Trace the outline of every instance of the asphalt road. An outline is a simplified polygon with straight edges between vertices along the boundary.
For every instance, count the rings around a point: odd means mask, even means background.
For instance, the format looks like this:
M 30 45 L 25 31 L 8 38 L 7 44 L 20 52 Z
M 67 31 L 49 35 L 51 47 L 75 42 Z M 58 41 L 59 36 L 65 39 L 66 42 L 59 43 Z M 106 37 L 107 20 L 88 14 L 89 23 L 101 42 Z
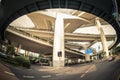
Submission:
M 120 80 L 118 79 L 117 79 L 120 73 L 120 60 L 116 61 L 114 61 L 108 62 L 109 61 L 104 61 L 97 63 L 84 64 L 80 65 L 75 65 L 70 67 L 60 68 L 44 67 L 34 66 L 33 65 L 31 69 L 25 69 L 17 68 L 10 66 L 9 66 L 13 73 L 17 76 L 19 80 Z

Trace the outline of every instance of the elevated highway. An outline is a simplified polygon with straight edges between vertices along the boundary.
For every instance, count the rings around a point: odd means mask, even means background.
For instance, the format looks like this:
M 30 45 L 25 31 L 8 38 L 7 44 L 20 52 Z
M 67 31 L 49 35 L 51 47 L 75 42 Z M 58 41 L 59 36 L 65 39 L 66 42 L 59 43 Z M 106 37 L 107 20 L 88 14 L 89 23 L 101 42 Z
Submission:
M 44 54 L 48 54 L 52 55 L 53 49 L 53 44 L 45 40 L 38 38 L 32 36 L 23 32 L 19 31 L 15 31 L 8 29 L 7 28 L 6 35 L 7 33 L 6 37 L 11 41 L 12 41 L 13 45 L 17 47 L 20 43 L 22 46 L 21 48 L 26 50 L 38 53 Z M 65 48 L 65 50 L 66 56 L 73 57 L 78 57 L 83 58 L 84 56 L 84 54 L 80 52 L 73 50 L 72 50 L 69 48 Z
M 95 43 L 95 42 L 100 40 L 98 35 L 78 34 L 72 34 L 77 28 L 82 27 L 94 26 L 98 24 L 99 23 L 104 22 L 101 24 L 108 24 L 112 26 L 116 33 L 116 35 L 106 35 L 109 41 L 110 40 L 114 38 L 115 38 L 115 43 L 110 47 L 115 47 L 120 41 L 120 26 L 119 21 L 120 21 L 118 17 L 119 15 L 116 16 L 116 14 L 119 14 L 119 1 L 115 1 L 118 3 L 114 4 L 114 0 L 73 0 L 28 0 L 30 1 L 24 0 L 19 0 L 21 1 L 15 0 L 2 0 L 0 4 L 0 16 L 1 14 L 0 21 L 0 40 L 4 40 L 7 38 L 11 41 L 19 43 L 17 44 L 22 44 L 22 47 L 25 49 L 30 50 L 35 52 L 37 48 L 38 50 L 38 52 L 47 53 L 48 50 L 50 54 L 51 52 L 52 54 L 53 41 L 54 39 L 55 45 L 54 44 L 53 54 L 53 65 L 56 66 L 64 66 L 64 42 L 61 42 L 64 41 L 64 30 L 65 32 L 65 42 L 70 41 L 87 41 L 91 43 L 91 44 L 87 46 L 90 46 Z M 11 24 L 11 22 L 24 15 L 25 15 L 33 22 L 34 26 L 35 27 L 31 29 L 38 29 L 36 30 L 32 30 L 22 29 L 20 34 L 16 32 L 11 30 L 7 30 L 7 26 L 8 28 Z M 38 10 L 46 11 L 50 11 L 47 9 L 56 9 L 56 8 L 60 10 L 61 8 L 64 9 L 72 9 L 72 11 L 76 10 L 74 11 L 76 12 L 71 12 L 70 10 L 69 14 L 70 14 L 72 18 L 77 16 L 77 19 L 64 19 L 66 20 L 63 19 L 67 17 L 60 16 L 58 16 L 63 18 L 58 18 L 57 14 L 56 21 L 54 17 L 48 15 L 42 14 L 38 14 L 41 12 Z M 85 55 L 81 53 L 73 50 L 72 49 L 68 47 L 74 46 L 76 45 L 68 44 L 66 43 L 65 49 L 66 53 L 75 53 L 71 55 L 78 55 L 81 57 Z M 108 51 L 105 36 L 101 34 L 102 35 L 101 38 L 102 42 L 106 44 L 102 45 L 107 52 L 105 53 L 108 54 Z M 60 56 L 57 55 L 60 53 L 61 53 L 61 60 L 60 59 L 59 60 Z M 55 36 L 52 40 L 53 36 L 53 32 L 55 32 Z M 59 21 L 63 23 L 59 26 Z M 42 31 L 36 31 L 39 30 L 45 30 L 44 32 Z M 90 15 L 87 13 L 90 13 L 94 15 Z M 95 21 L 99 22 L 95 24 Z M 44 36 L 39 35 L 37 34 L 41 34 Z M 57 23 L 57 28 L 55 27 L 56 25 Z M 102 32 L 104 34 L 102 30 L 99 32 Z M 60 34 L 60 33 L 62 33 L 62 37 Z M 20 26 L 16 26 L 17 28 Z M 57 34 L 57 30 L 58 32 L 59 34 Z M 99 28 L 101 25 L 100 23 Z M 59 28 L 60 30 L 56 29 Z M 58 44 L 56 44 L 56 43 L 60 43 Z M 116 5 L 118 6 L 113 6 Z M 36 11 L 38 12 L 33 12 Z M 100 22 L 99 20 L 100 17 Z M 13 4 L 14 2 L 14 6 Z
M 100 41 L 100 35 L 98 34 L 99 35 L 95 34 L 89 34 L 75 33 L 65 33 L 65 40 L 68 41 L 72 41 L 85 42 L 91 42 L 97 40 L 95 41 Z M 39 31 L 41 30 L 27 29 L 18 29 L 21 30 L 30 34 L 36 36 L 43 38 L 53 38 L 54 34 L 54 32 L 50 31 L 41 31 L 43 30 Z M 108 40 L 113 40 L 116 36 L 117 35 L 106 35 L 107 40 L 110 41 Z M 9 32 L 9 29 L 8 30 Z M 38 36 L 38 34 L 39 34 L 39 35 Z M 52 39 L 52 41 L 53 41 L 53 40 Z
M 45 54 L 50 54 L 51 56 L 53 49 L 53 32 L 43 31 L 34 30 L 26 29 L 19 29 L 11 27 L 9 27 L 6 32 L 7 35 L 6 36 L 8 40 L 12 41 L 13 45 L 17 47 L 20 43 L 22 45 L 22 49 L 23 49 L 34 52 Z M 95 41 L 100 41 L 100 37 L 99 35 L 91 34 L 92 35 L 88 34 L 83 34 L 69 33 L 65 33 L 65 41 L 86 41 L 90 42 L 88 46 L 89 47 L 93 44 L 97 42 Z M 65 43 L 65 46 L 66 56 L 73 57 L 78 57 L 78 56 L 82 58 L 83 55 L 84 57 L 84 54 L 79 52 L 80 51 L 72 50 L 74 49 L 76 49 L 74 48 L 81 50 L 79 49 L 83 49 L 84 45 L 77 44 L 73 43 L 74 44 L 70 43 Z M 106 35 L 107 40 L 110 41 L 108 40 L 113 40 L 115 37 L 115 35 Z M 52 40 L 45 40 L 44 37 L 50 38 Z M 72 47 L 73 49 L 71 49 Z
M 94 25 L 94 21 L 95 17 L 94 16 L 90 17 L 89 18 L 87 13 L 84 14 L 82 11 L 84 11 L 95 15 L 98 17 L 99 17 L 107 22 L 112 25 L 116 32 L 116 36 L 114 35 L 112 35 L 106 36 L 109 41 L 115 37 L 117 37 L 115 41 L 115 43 L 112 47 L 116 46 L 120 41 L 120 28 L 113 14 L 114 12 L 113 13 L 114 8 L 112 0 L 73 0 L 75 1 L 71 0 L 32 0 L 28 1 L 24 0 L 17 1 L 19 0 L 2 0 L 0 6 L 0 12 L 1 16 L 0 23 L 0 38 L 1 40 L 5 40 L 6 38 L 6 36 L 9 40 L 14 41 L 16 36 L 11 32 L 10 33 L 10 29 L 5 35 L 5 32 L 10 23 L 16 19 L 26 14 L 34 23 L 35 24 L 35 28 L 39 29 L 43 29 L 47 30 L 54 31 L 54 26 L 53 28 L 54 21 L 53 17 L 49 18 L 51 16 L 47 16 L 46 19 L 47 17 L 48 22 L 44 19 L 45 17 L 42 17 L 41 22 L 41 23 L 43 22 L 45 26 L 41 25 L 37 19 L 35 19 L 36 15 L 39 15 L 40 19 L 41 17 L 41 15 L 37 13 L 33 13 L 31 16 L 31 11 L 32 12 L 40 10 L 43 10 L 57 8 L 69 9 L 73 9 L 77 11 L 77 12 L 70 13 L 73 15 L 77 15 L 80 18 L 79 21 L 74 20 L 72 21 L 71 22 L 68 20 L 65 21 L 65 30 L 66 34 L 65 35 L 65 39 L 68 41 L 88 41 L 92 43 L 93 43 L 97 40 L 98 41 L 100 40 L 98 35 L 76 34 L 72 34 L 73 31 L 79 27 L 85 27 L 89 25 Z M 50 46 L 50 42 L 51 44 L 53 40 L 51 39 L 53 36 L 53 32 L 43 31 L 45 32 L 41 31 L 33 30 L 35 31 L 25 29 L 21 31 L 27 31 L 27 35 L 31 34 L 30 33 L 34 34 L 34 38 L 37 35 L 37 39 L 38 37 L 42 37 L 43 40 L 47 38 L 50 39 L 51 40 L 47 40 L 49 48 L 47 49 L 51 50 L 52 46 Z M 19 37 L 18 39 L 22 41 L 15 41 L 19 43 L 24 44 L 22 40 L 23 38 L 20 39 L 19 35 L 18 37 Z M 29 47 L 28 49 L 30 50 L 30 48 L 33 44 L 29 45 L 31 46 L 26 45 L 26 48 Z M 73 23 L 73 22 L 79 25 L 74 26 Z M 42 36 L 38 36 L 38 33 L 44 35 Z M 45 50 L 45 48 L 39 47 L 43 50 Z M 10 37 L 10 36 L 14 36 L 15 37 Z M 70 26 L 68 23 L 70 22 Z M 81 23 L 79 22 L 80 20 L 81 22 Z M 102 23 L 105 24 L 107 23 Z M 41 42 L 43 43 L 42 40 Z M 14 6 L 13 4 L 14 2 Z M 30 14 L 28 14 L 29 12 Z M 51 23 L 50 21 L 51 19 Z M 48 24 L 49 22 L 49 26 Z M 70 44 L 69 46 L 71 46 Z M 119 4 L 119 1 L 118 2 Z M 118 6 L 119 8 L 119 5 Z M 87 18 L 89 19 L 86 19 Z M 53 25 L 50 25 L 51 24 Z M 27 41 L 26 42 L 27 44 Z M 45 44 L 46 46 L 46 43 Z
M 95 15 L 103 19 L 112 25 L 112 26 L 115 30 L 117 34 L 116 44 L 115 42 L 114 46 L 118 44 L 120 40 L 120 34 L 119 36 L 120 29 L 118 24 L 116 20 L 113 15 L 114 11 L 113 13 L 114 8 L 112 0 L 73 0 L 75 1 L 71 0 L 36 0 L 32 1 L 34 0 L 27 1 L 23 0 L 17 1 L 19 0 L 2 0 L 0 6 L 0 11 L 1 17 L 0 24 L 1 28 L 0 26 L 0 31 L 1 39 L 4 40 L 5 38 L 5 31 L 8 26 L 12 21 L 21 16 L 25 14 L 30 13 L 34 11 L 46 9 L 59 8 L 73 9 L 78 10 L 84 11 Z M 118 9 L 119 7 L 119 0 L 118 2 Z M 14 2 L 14 6 L 13 4 Z

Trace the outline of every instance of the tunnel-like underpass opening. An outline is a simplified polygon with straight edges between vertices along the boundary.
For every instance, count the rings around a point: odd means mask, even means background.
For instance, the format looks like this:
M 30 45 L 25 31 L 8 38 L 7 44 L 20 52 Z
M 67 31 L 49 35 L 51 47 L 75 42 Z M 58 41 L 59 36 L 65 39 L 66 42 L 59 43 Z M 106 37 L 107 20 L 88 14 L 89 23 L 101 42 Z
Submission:
M 24 50 L 25 51 L 21 54 L 24 54 L 24 56 L 28 56 L 28 57 L 32 56 L 32 51 L 33 53 L 33 55 L 37 53 L 38 54 L 42 54 L 47 57 L 48 55 L 49 60 L 52 60 L 53 51 L 55 26 L 56 14 L 59 13 L 63 14 L 63 16 L 67 16 L 66 20 L 65 18 L 64 21 L 64 33 L 65 40 L 64 38 L 65 44 L 64 42 L 65 48 L 65 64 L 71 64 L 89 61 L 94 58 L 91 58 L 90 57 L 88 54 L 88 60 L 85 59 L 86 51 L 90 49 L 92 49 L 91 56 L 94 54 L 95 55 L 101 51 L 103 50 L 101 41 L 100 34 L 97 29 L 95 22 L 96 16 L 85 12 L 71 9 L 45 9 L 47 10 L 42 10 L 33 12 L 25 15 L 13 21 L 8 27 L 6 31 L 6 36 L 9 41 L 15 46 L 17 52 L 15 53 L 21 53 L 20 50 L 18 51 L 19 48 Z M 100 23 L 104 31 L 106 38 L 108 46 L 106 46 L 110 48 L 114 45 L 116 37 L 116 33 L 110 24 L 100 18 Z M 94 46 L 94 44 L 98 44 L 100 45 Z M 96 47 L 100 47 L 97 51 L 97 48 Z M 98 58 L 96 57 L 95 57 L 96 60 Z M 110 31 L 111 33 L 108 32 Z
M 112 37 L 114 42 L 115 40 L 115 42 L 112 46 L 112 47 L 118 44 L 119 42 L 119 31 L 120 31 L 117 23 L 115 19 L 112 14 L 112 9 L 111 11 L 112 6 L 111 5 L 112 1 L 107 0 L 97 1 L 91 1 L 73 0 L 75 1 L 69 0 L 40 0 L 32 1 L 32 0 L 28 2 L 27 1 L 23 1 L 21 0 L 20 2 L 15 0 L 11 1 L 3 0 L 2 2 L 3 10 L 5 13 L 2 19 L 0 26 L 2 26 L 0 29 L 1 38 L 2 40 L 6 37 L 9 39 L 8 43 L 14 44 L 18 47 L 20 48 L 24 48 L 25 50 L 29 50 L 37 53 L 36 49 L 38 46 L 41 52 L 40 54 L 44 54 L 47 53 L 47 55 L 51 57 L 51 53 L 46 52 L 48 51 L 51 52 L 52 48 L 53 40 L 50 36 L 53 36 L 53 32 L 47 32 L 50 31 L 54 31 L 54 25 L 52 25 L 55 21 L 52 22 L 52 18 L 51 20 L 42 20 L 39 22 L 44 23 L 44 25 L 39 24 L 43 29 L 40 29 L 37 25 L 36 28 L 41 31 L 38 33 L 43 35 L 43 34 L 47 35 L 48 38 L 45 37 L 47 36 L 42 36 L 42 37 L 36 34 L 37 30 L 35 29 L 35 35 L 29 35 L 34 32 L 32 30 L 34 29 L 30 30 L 24 27 L 23 29 L 23 25 L 19 26 L 15 26 L 15 24 L 13 25 L 15 18 L 17 21 L 17 17 L 19 20 L 19 17 L 24 15 L 27 14 L 27 16 L 31 17 L 31 21 L 32 19 L 34 22 L 34 18 L 38 16 L 35 16 L 38 15 L 39 11 L 37 10 L 49 11 L 49 9 L 57 8 L 61 9 L 61 8 L 66 10 L 63 10 L 63 11 L 67 12 L 68 9 L 72 9 L 73 10 L 72 15 L 83 18 L 85 20 L 89 14 L 87 13 L 89 13 L 93 14 L 101 18 L 100 22 L 103 21 L 102 25 L 103 24 L 111 24 L 112 26 L 115 30 L 116 36 L 106 36 L 111 40 Z M 110 69 L 114 71 L 115 70 L 114 67 L 117 69 L 118 67 L 116 63 L 112 62 L 110 63 L 102 62 L 99 64 L 95 64 L 95 66 L 88 65 L 86 68 L 82 68 L 78 66 L 76 67 L 75 65 L 75 70 L 69 67 L 68 67 L 65 69 L 59 68 L 59 72 L 60 70 L 61 72 L 65 70 L 66 72 L 64 73 L 68 74 L 75 76 L 77 77 L 75 78 L 76 77 L 72 77 L 68 78 L 68 76 L 62 75 L 62 78 L 61 78 L 60 73 L 50 74 L 49 72 L 43 73 L 47 75 L 41 75 L 43 72 L 39 74 L 31 70 L 33 72 L 20 71 L 14 68 L 10 68 L 12 69 L 14 73 L 16 73 L 18 77 L 22 80 L 26 78 L 34 78 L 43 79 L 48 78 L 48 80 L 57 79 L 55 80 L 62 79 L 69 80 L 72 79 L 78 79 L 76 73 L 78 76 L 79 70 L 77 73 L 78 68 L 81 71 L 80 76 L 83 80 L 86 80 L 87 78 L 88 77 L 93 79 L 91 76 L 95 75 L 97 76 L 93 78 L 95 79 L 98 77 L 97 74 L 93 74 L 95 73 L 95 71 L 99 70 L 99 69 L 104 72 L 106 70 L 105 72 L 110 74 L 105 76 L 109 77 L 109 79 L 109 80 L 114 78 L 112 76 L 112 78 L 108 76 L 113 73 L 108 71 Z M 76 37 L 82 37 L 87 35 L 81 35 L 79 36 L 79 33 L 70 34 L 66 33 L 68 34 L 64 34 L 69 37 L 68 38 L 65 42 L 66 47 L 64 48 L 68 49 L 64 52 L 67 53 L 66 59 L 70 57 L 73 63 L 80 60 L 76 60 L 76 58 L 82 59 L 86 58 L 85 57 L 83 53 L 84 52 L 80 52 L 84 45 L 88 40 L 86 38 L 86 42 L 83 38 L 81 41 L 85 41 L 85 43 L 83 42 L 84 44 L 78 44 L 79 41 L 76 40 L 74 43 L 73 41 L 75 38 Z M 69 27 L 70 25 L 74 26 L 72 22 L 78 22 L 78 23 L 75 24 L 79 24 L 79 23 L 78 20 L 74 21 L 75 20 L 69 21 L 71 20 L 66 20 L 66 24 L 64 26 L 65 28 L 69 28 L 65 31 L 70 33 L 76 27 L 71 27 L 71 30 Z M 89 41 L 92 45 L 93 44 L 97 41 L 94 41 L 98 35 L 95 34 L 94 36 L 94 40 L 92 41 Z M 15 34 L 11 34 L 10 29 L 20 33 L 17 33 L 18 36 L 14 35 L 17 34 L 14 32 Z M 46 48 L 42 48 L 45 44 L 46 42 L 49 47 L 50 48 L 46 50 Z M 39 41 L 31 39 L 30 43 L 28 42 L 28 38 L 31 37 L 39 40 Z M 20 34 L 28 35 L 27 36 L 27 38 L 24 37 L 20 38 Z M 21 78 L 17 73 L 19 72 L 24 74 Z M 108 78 L 106 78 L 103 76 L 99 79 L 103 80 L 107 80 Z M 23 47 L 21 44 L 29 44 L 31 43 L 31 46 L 27 45 Z M 93 22 L 93 24 L 88 24 L 87 26 L 95 24 L 94 23 L 94 19 L 92 20 L 90 21 Z M 58 58 L 60 56 L 61 58 L 61 52 L 60 50 L 58 54 Z M 17 41 L 13 41 L 11 40 L 16 40 L 18 38 L 19 38 L 18 41 L 19 44 L 15 44 L 17 43 Z M 47 31 L 44 26 L 43 28 L 42 26 L 46 25 L 48 29 Z M 28 75 L 32 75 L 28 73 L 34 73 L 36 74 L 31 74 L 35 76 L 30 76 Z M 111 68 L 108 66 L 114 65 L 115 66 Z M 22 40 L 26 41 L 26 43 L 20 43 L 23 42 Z M 85 79 L 86 74 L 89 74 L 90 76 L 87 76 Z M 41 44 L 39 46 L 38 44 L 40 40 Z M 103 66 L 104 70 L 103 68 L 102 70 L 100 66 Z M 14 5 L 10 5 L 14 3 L 15 2 L 16 4 Z M 44 16 L 42 13 L 42 16 L 46 17 L 44 13 Z M 82 27 L 84 27 L 87 25 L 82 25 Z M 89 39 L 91 35 L 89 33 Z M 34 43 L 31 41 L 37 41 Z M 50 72 L 54 71 L 50 69 Z M 102 72 L 98 71 L 98 74 Z M 70 36 L 74 37 L 71 39 Z M 106 2 L 108 2 L 108 3 L 106 6 Z M 36 14 L 36 15 L 30 15 L 32 14 Z M 34 47 L 32 46 L 35 46 L 36 44 L 36 48 Z M 70 39 L 72 40 L 70 41 L 68 41 Z M 71 70 L 70 71 L 66 71 L 67 70 Z M 71 74 L 72 72 L 73 70 L 73 74 Z M 35 75 L 39 75 L 39 77 L 37 76 Z M 54 11 L 53 9 L 52 14 Z M 38 18 L 42 19 L 41 17 Z M 37 23 L 34 24 L 38 25 Z M 13 23 L 10 22 L 14 21 L 13 22 Z M 81 29 L 84 30 L 84 29 L 85 28 Z M 5 34 L 6 32 L 6 35 L 5 37 Z M 114 37 L 118 36 L 117 37 L 117 38 Z M 17 38 L 15 39 L 14 39 L 15 37 Z M 33 47 L 32 50 L 31 47 Z M 105 69 L 109 68 L 107 70 Z M 56 69 L 55 69 L 56 71 L 58 70 Z M 38 12 L 33 12 L 36 11 Z M 84 15 L 87 14 L 88 14 L 88 15 Z M 30 27 L 34 27 L 32 26 L 31 26 Z M 78 50 L 75 49 L 77 48 Z M 96 54 L 95 50 L 94 51 Z M 103 64 L 105 65 L 104 67 Z M 50 75 L 47 74 L 49 73 Z M 57 78 L 55 77 L 58 76 Z M 88 22 L 89 23 L 89 19 Z M 11 25 L 12 23 L 12 27 Z M 78 48 L 79 46 L 79 50 Z
M 8 16 L 6 17 L 5 18 L 2 22 L 1 22 L 3 27 L 0 29 L 3 30 L 1 34 L 2 34 L 2 38 L 6 37 L 4 35 L 4 31 L 7 27 L 7 25 L 8 25 L 15 19 L 25 14 L 30 13 L 34 11 L 41 10 L 43 10 L 51 8 L 51 9 L 54 8 L 59 8 L 72 9 L 76 10 L 71 14 L 73 15 L 77 15 L 79 17 L 85 13 L 86 12 L 93 14 L 103 19 L 112 25 L 115 30 L 116 30 L 117 36 L 115 43 L 112 47 L 117 44 L 119 40 L 118 33 L 119 27 L 118 29 L 117 24 L 114 18 L 111 14 L 112 14 L 112 12 L 108 7 L 102 8 L 104 7 L 100 5 L 96 5 L 100 3 L 96 2 L 93 1 L 94 4 L 90 3 L 92 2 L 82 1 L 81 0 L 79 1 L 64 0 L 62 1 L 57 0 L 59 1 L 47 0 L 43 1 L 39 0 L 34 2 L 34 1 L 27 2 L 25 1 L 19 3 L 22 5 L 18 5 L 16 8 L 12 9 L 10 7 L 8 8 L 7 7 L 10 6 L 11 2 L 7 1 L 3 0 L 5 1 L 2 1 L 2 6 L 3 4 L 4 9 L 6 9 L 6 13 L 8 9 L 8 11 L 8 13 L 9 14 L 4 14 Z M 71 31 L 68 26 L 72 24 L 66 21 L 65 27 L 69 29 L 66 29 L 66 31 L 70 32 L 76 28 L 74 27 L 73 26 Z M 50 27 L 51 26 L 52 27 L 48 30 L 54 30 L 53 26 L 55 25 L 51 25 L 55 22 L 46 21 L 48 22 L 44 24 L 47 25 L 48 23 Z M 108 6 L 112 7 L 111 4 L 111 2 L 109 2 Z M 34 19 L 35 16 L 32 16 L 31 19 Z M 96 41 L 90 41 L 94 43 Z M 37 27 L 38 24 L 34 25 Z M 11 12 L 9 12 L 9 10 L 10 8 Z M 81 11 L 86 11 L 84 12 L 79 12 Z M 38 38 L 40 37 L 36 36 L 34 36 Z M 94 24 L 94 20 L 93 18 L 93 22 Z M 103 24 L 107 24 L 105 23 L 107 22 L 103 23 Z M 46 49 L 40 48 L 44 50 Z M 29 35 L 28 33 L 25 34 Z M 99 2 L 102 3 L 102 1 Z M 107 9 L 108 11 L 108 12 L 106 11 Z M 85 17 L 86 19 L 85 15 L 83 18 Z M 50 41 L 48 40 L 47 40 L 48 42 Z M 27 15 L 30 16 L 32 15 Z M 89 24 L 89 19 L 88 22 Z M 40 25 L 43 26 L 45 25 Z M 81 25 L 84 26 L 86 25 Z M 85 19 L 84 20 L 85 22 Z M 44 20 L 43 21 L 44 23 Z M 92 20 L 91 21 L 92 23 Z

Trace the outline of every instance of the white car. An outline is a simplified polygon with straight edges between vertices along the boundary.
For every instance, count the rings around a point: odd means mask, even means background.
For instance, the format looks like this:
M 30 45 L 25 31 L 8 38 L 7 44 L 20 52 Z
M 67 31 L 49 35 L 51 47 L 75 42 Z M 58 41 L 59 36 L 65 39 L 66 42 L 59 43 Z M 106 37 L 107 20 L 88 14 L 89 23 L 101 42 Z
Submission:
M 108 59 L 108 61 L 113 61 L 114 59 L 113 55 L 112 57 L 111 55 Z

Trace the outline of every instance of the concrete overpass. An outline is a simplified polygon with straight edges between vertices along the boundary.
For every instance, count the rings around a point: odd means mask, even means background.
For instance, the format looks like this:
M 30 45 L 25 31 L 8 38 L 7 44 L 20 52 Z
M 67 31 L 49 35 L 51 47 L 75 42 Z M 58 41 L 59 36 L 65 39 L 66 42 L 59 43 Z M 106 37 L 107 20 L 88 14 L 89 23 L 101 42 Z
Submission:
M 21 16 L 21 15 L 29 13 L 40 9 L 40 10 L 44 9 L 53 8 L 68 8 L 72 9 L 81 10 L 86 12 L 91 13 L 99 17 L 100 17 L 112 25 L 115 30 L 117 34 L 117 37 L 114 46 L 118 44 L 120 39 L 119 36 L 119 32 L 120 30 L 118 26 L 119 26 L 118 22 L 116 20 L 112 14 L 113 14 L 112 10 L 111 9 L 113 8 L 112 1 L 108 0 L 104 1 L 105 0 L 99 1 L 81 1 L 83 0 L 77 1 L 78 0 L 73 1 L 69 0 L 57 1 L 51 0 L 47 2 L 48 1 L 38 1 L 40 0 L 35 1 L 31 1 L 27 2 L 28 1 L 23 1 L 19 2 L 19 5 L 11 5 L 12 3 L 12 1 L 2 0 L 1 7 L 1 15 L 3 11 L 4 13 L 3 17 L 2 15 L 2 20 L 0 22 L 1 38 L 2 40 L 5 39 L 5 35 L 4 32 L 9 24 L 15 19 Z M 90 25 L 94 25 L 94 21 L 95 17 L 96 16 L 88 17 L 88 14 L 80 11 L 81 12 L 77 11 L 70 13 L 73 15 L 75 15 L 80 19 L 76 21 L 76 20 L 65 20 L 65 32 L 68 33 L 70 34 L 68 35 L 74 35 L 69 33 L 71 33 L 77 28 L 81 26 L 81 27 L 85 27 L 87 26 L 84 24 Z M 37 29 L 42 29 L 47 30 L 54 31 L 54 26 L 53 28 L 54 20 L 54 18 L 52 22 L 52 16 L 50 20 L 49 19 L 47 15 L 46 19 L 48 20 L 47 22 L 44 18 L 46 17 L 44 15 L 38 14 L 40 12 L 28 14 L 27 16 L 34 22 L 36 30 Z M 40 19 L 38 20 L 37 21 L 37 17 L 42 18 L 41 21 L 41 22 L 39 23 Z M 109 4 L 105 5 L 107 4 L 103 5 L 103 4 L 107 2 Z M 73 22 L 78 25 L 75 25 L 71 23 Z M 16 1 L 17 0 L 13 0 L 14 4 Z M 103 24 L 106 24 L 106 22 L 103 21 Z M 45 38 L 41 38 L 46 40 L 46 36 Z M 93 40 L 90 42 L 94 42 Z M 58 4 L 58 5 L 55 4 L 59 3 Z M 43 23 L 44 24 L 40 24 L 41 23 Z M 50 35 L 52 34 L 50 33 L 49 33 Z M 45 25 L 44 27 L 42 26 Z M 70 39 L 69 37 L 68 40 Z M 69 21 L 73 21 L 71 22 Z M 76 36 L 75 34 L 74 36 Z M 95 37 L 94 39 L 96 39 Z M 39 16 L 36 16 L 37 15 Z M 86 19 L 87 18 L 89 19 Z M 75 37 L 74 38 L 75 40 Z
M 39 53 L 39 52 L 43 54 L 48 54 L 52 55 L 53 48 L 52 48 L 53 46 L 53 32 L 45 31 L 34 30 L 32 29 L 33 30 L 27 29 L 18 29 L 13 27 L 9 27 L 6 32 L 7 36 L 6 34 L 7 39 L 9 39 L 14 45 L 15 46 L 17 47 L 19 44 L 23 46 L 21 48 L 26 50 L 35 52 Z M 89 47 L 95 43 L 97 42 L 95 41 L 100 41 L 100 37 L 99 35 L 91 34 L 92 35 L 88 34 L 83 34 L 69 33 L 65 33 L 65 41 L 78 41 L 82 42 L 81 41 L 89 42 L 91 43 L 87 44 L 87 47 Z M 83 45 L 72 43 L 65 43 L 66 51 L 66 56 L 73 57 L 78 57 L 78 56 L 82 58 L 84 58 L 81 56 L 85 56 L 84 54 L 77 51 L 71 49 L 80 49 L 78 50 L 84 49 L 83 47 L 85 46 Z M 115 37 L 115 35 L 106 35 L 107 40 L 110 41 L 108 40 L 113 40 Z M 48 38 L 52 38 L 51 40 L 48 40 L 50 41 L 44 39 L 44 37 Z M 36 35 L 41 34 L 38 36 Z
M 35 52 L 40 52 L 44 54 L 52 54 L 53 48 L 52 50 L 53 45 L 54 33 L 54 29 L 53 25 L 55 25 L 54 21 L 55 21 L 54 15 L 48 15 L 46 11 L 41 11 L 43 12 L 35 12 L 27 15 L 32 21 L 34 23 L 35 27 L 33 28 L 22 26 L 15 26 L 15 23 L 17 23 L 17 24 L 22 21 L 14 21 L 13 24 L 12 22 L 8 28 L 6 33 L 7 35 L 6 37 L 11 41 L 14 43 L 14 42 L 23 46 L 22 48 L 26 50 L 32 51 Z M 82 17 L 83 14 L 80 11 L 79 17 L 74 17 L 73 15 L 73 19 L 65 19 L 64 21 L 65 27 L 64 25 L 65 35 L 65 49 L 66 53 L 65 55 L 69 57 L 74 57 L 81 58 L 85 57 L 85 54 L 81 53 L 78 51 L 77 51 L 73 49 L 77 49 L 79 50 L 84 49 L 85 46 L 83 45 L 67 43 L 69 41 L 76 42 L 89 42 L 89 45 L 86 46 L 87 49 L 89 47 L 97 41 L 101 41 L 100 36 L 99 34 L 91 34 L 73 33 L 78 27 L 85 27 L 95 25 L 94 20 L 96 17 L 97 16 L 90 15 L 86 13 L 84 13 L 85 16 L 86 14 L 88 18 L 93 20 L 89 20 Z M 114 40 L 116 36 L 117 35 L 105 35 L 108 41 L 110 40 Z M 100 20 L 103 26 L 104 25 L 108 25 L 108 23 L 101 19 Z M 32 39 L 35 39 L 34 38 L 39 40 L 37 41 Z M 74 29 L 72 26 L 74 26 L 75 25 Z M 82 15 L 80 17 L 80 14 L 82 14 Z M 51 22 L 51 26 L 49 26 L 50 24 Z M 28 37 L 25 38 L 25 36 L 26 36 Z M 84 25 L 88 24 L 87 25 L 87 26 Z M 38 44 L 35 43 L 38 42 Z M 41 27 L 44 26 L 46 27 Z M 15 37 L 18 36 L 20 37 Z M 31 39 L 28 38 L 30 37 Z M 21 35 L 22 33 L 22 37 Z M 21 36 L 21 40 L 20 38 Z M 24 36 L 24 39 L 23 37 Z M 29 45 L 26 45 L 27 44 Z
M 98 1 L 94 0 L 96 1 L 81 1 L 83 0 L 77 1 L 78 0 L 74 1 L 69 1 L 65 0 L 58 2 L 60 1 L 49 0 L 51 1 L 38 1 L 40 0 L 34 1 L 28 1 L 30 2 L 24 1 L 25 0 L 19 2 L 16 0 L 9 1 L 5 0 L 2 0 L 0 8 L 1 8 L 1 12 L 2 18 L 1 22 L 0 22 L 2 27 L 0 27 L 1 29 L 0 28 L 1 32 L 0 30 L 1 33 L 0 33 L 2 37 L 0 38 L 3 39 L 4 37 L 4 32 L 7 27 L 8 24 L 9 26 L 9 22 L 10 23 L 15 19 L 23 15 L 37 10 L 41 10 L 51 8 L 66 8 L 71 9 L 80 10 L 90 13 L 95 14 L 95 15 L 100 17 L 102 18 L 111 24 L 114 28 L 116 30 L 117 36 L 118 37 L 115 46 L 119 41 L 119 30 L 120 30 L 116 21 L 112 14 L 113 14 L 112 10 L 113 8 L 113 4 L 111 0 L 109 0 L 103 1 L 105 0 Z M 14 2 L 15 4 L 19 3 L 19 5 L 13 5 Z M 119 7 L 119 0 L 118 2 L 118 7 Z M 119 8 L 118 8 L 118 12 L 120 12 L 119 9 Z M 104 3 L 108 3 L 107 5 Z M 4 16 L 3 14 L 4 12 Z M 77 14 L 76 12 L 75 14 Z
M 52 55 L 53 48 L 53 44 L 48 42 L 49 41 L 44 40 L 39 38 L 39 39 L 30 35 L 28 35 L 25 33 L 19 31 L 7 30 L 6 35 L 7 33 L 6 37 L 9 38 L 7 39 L 11 41 L 14 46 L 18 47 L 20 43 L 22 49 L 23 49 L 34 52 L 44 54 L 48 54 Z M 71 50 L 70 48 L 66 48 L 65 50 L 66 52 L 66 56 L 71 57 L 76 57 L 83 58 L 84 56 L 84 54 L 77 51 Z

